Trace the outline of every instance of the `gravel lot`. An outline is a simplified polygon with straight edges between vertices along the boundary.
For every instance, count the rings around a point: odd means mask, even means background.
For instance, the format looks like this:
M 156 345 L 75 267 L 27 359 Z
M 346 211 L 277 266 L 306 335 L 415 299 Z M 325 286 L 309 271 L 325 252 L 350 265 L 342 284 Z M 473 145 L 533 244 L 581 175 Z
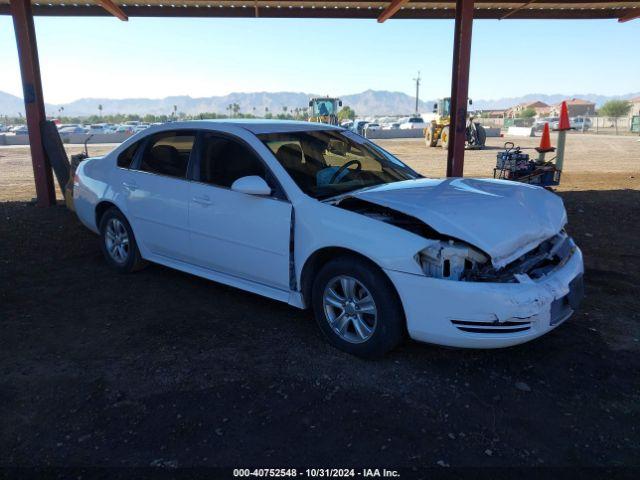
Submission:
M 587 294 L 582 311 L 552 333 L 527 345 L 496 351 L 455 350 L 409 342 L 380 361 L 364 361 L 339 353 L 324 342 L 310 314 L 270 300 L 156 266 L 128 276 L 115 275 L 103 262 L 95 239 L 64 206 L 41 210 L 27 203 L 33 193 L 25 148 L 0 148 L 0 377 L 0 465 L 55 466 L 335 466 L 640 466 L 640 223 L 640 145 L 634 138 L 581 137 L 570 136 L 565 181 L 560 191 L 569 212 L 570 230 L 585 253 Z M 441 149 L 426 149 L 421 141 L 393 141 L 380 142 L 425 174 L 443 173 L 445 158 Z M 468 174 L 490 175 L 496 149 L 468 153 Z M 536 140 L 524 139 L 522 146 L 532 147 Z

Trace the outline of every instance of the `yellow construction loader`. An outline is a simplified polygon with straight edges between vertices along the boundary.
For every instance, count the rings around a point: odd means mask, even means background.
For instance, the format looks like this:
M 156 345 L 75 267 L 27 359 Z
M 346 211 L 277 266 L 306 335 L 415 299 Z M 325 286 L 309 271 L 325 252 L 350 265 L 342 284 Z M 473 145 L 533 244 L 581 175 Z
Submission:
M 451 103 L 451 98 L 447 97 L 439 100 L 433 106 L 436 117 L 427 128 L 424 129 L 426 147 L 436 147 L 440 139 L 442 148 L 447 149 L 449 144 L 449 140 Z M 474 121 L 474 116 L 469 114 L 466 124 L 465 148 L 470 149 L 481 149 L 485 146 L 486 138 L 486 132 L 483 126 Z M 470 106 L 473 102 L 469 100 Z
M 324 97 L 318 97 L 310 99 L 309 103 L 309 122 L 323 123 L 333 125 L 338 125 L 338 113 L 339 109 L 342 105 L 342 101 L 338 98 Z

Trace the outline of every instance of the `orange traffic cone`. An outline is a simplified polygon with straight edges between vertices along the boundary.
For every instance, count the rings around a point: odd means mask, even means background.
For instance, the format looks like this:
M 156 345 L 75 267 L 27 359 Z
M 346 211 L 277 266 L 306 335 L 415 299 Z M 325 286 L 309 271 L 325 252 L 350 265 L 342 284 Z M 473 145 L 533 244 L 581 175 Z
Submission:
M 545 123 L 541 139 L 540 144 L 536 149 L 539 153 L 550 152 L 555 151 L 555 148 L 551 146 L 549 124 Z
M 566 101 L 563 101 L 561 105 L 561 110 L 559 122 L 557 130 L 560 131 L 570 130 L 570 125 L 568 111 L 566 103 Z

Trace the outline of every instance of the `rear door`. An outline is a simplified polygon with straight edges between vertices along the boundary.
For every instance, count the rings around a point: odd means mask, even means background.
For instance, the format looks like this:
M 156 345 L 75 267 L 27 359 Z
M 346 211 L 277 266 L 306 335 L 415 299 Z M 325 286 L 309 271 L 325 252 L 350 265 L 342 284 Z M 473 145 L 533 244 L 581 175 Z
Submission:
M 203 267 L 284 290 L 289 290 L 289 245 L 292 208 L 272 175 L 257 153 L 241 139 L 226 134 L 211 132 L 203 132 L 199 136 L 189 203 L 190 237 L 194 262 Z M 257 175 L 265 179 L 272 189 L 271 196 L 250 195 L 231 190 L 232 183 L 243 176 Z
M 126 197 L 128 215 L 138 242 L 144 251 L 170 259 L 188 261 L 190 257 L 189 235 L 188 231 L 189 185 L 187 172 L 196 134 L 193 130 L 176 130 L 157 133 L 149 137 L 134 161 L 131 169 L 123 175 L 122 187 Z

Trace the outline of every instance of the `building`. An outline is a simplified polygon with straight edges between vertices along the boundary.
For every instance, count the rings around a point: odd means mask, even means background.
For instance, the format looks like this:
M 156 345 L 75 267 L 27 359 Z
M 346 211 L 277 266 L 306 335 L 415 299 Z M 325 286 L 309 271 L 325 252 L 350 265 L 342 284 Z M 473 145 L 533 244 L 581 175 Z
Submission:
M 628 100 L 631 105 L 631 108 L 628 115 L 630 119 L 631 118 L 635 116 L 640 116 L 640 97 L 635 97 Z
M 586 100 L 573 98 L 566 100 L 567 108 L 569 117 L 584 116 L 595 116 L 596 112 L 596 103 Z M 552 116 L 559 116 L 562 102 L 552 106 L 550 112 Z
M 534 109 L 537 117 L 543 116 L 547 116 L 551 108 L 549 105 L 541 101 L 535 101 L 533 102 L 528 102 L 522 103 L 510 108 L 505 111 L 505 117 L 511 118 L 515 118 L 519 117 L 520 113 L 525 110 L 530 109 Z

